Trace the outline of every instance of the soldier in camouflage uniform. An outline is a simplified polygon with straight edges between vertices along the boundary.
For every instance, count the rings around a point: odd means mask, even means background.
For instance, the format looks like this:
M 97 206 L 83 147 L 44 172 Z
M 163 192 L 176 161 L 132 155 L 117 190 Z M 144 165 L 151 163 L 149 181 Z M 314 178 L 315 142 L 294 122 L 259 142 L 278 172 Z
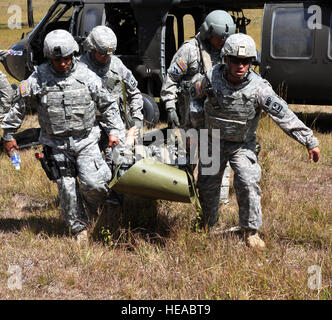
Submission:
M 4 131 L 5 148 L 8 155 L 13 148 L 18 149 L 16 142 L 13 137 L 14 132 L 21 126 L 25 115 L 25 103 L 31 99 L 37 104 L 38 118 L 41 129 L 40 142 L 49 150 L 56 165 L 57 171 L 54 178 L 58 187 L 62 215 L 72 234 L 86 234 L 87 215 L 96 215 L 99 204 L 103 203 L 108 195 L 108 183 L 112 178 L 111 172 L 101 154 L 98 144 L 100 136 L 100 130 L 96 120 L 96 108 L 100 113 L 108 131 L 110 146 L 118 144 L 119 133 L 125 129 L 121 119 L 116 101 L 103 86 L 101 79 L 84 64 L 80 62 L 74 57 L 74 53 L 79 51 L 79 47 L 70 33 L 64 30 L 56 30 L 49 33 L 44 40 L 44 54 L 48 61 L 37 67 L 30 77 L 19 85 L 19 100 L 5 117 L 2 124 Z M 85 211 L 82 199 L 86 205 Z M 81 188 L 83 200 L 80 193 Z M 80 183 L 79 188 L 77 177 Z
M 218 219 L 220 183 L 226 162 L 229 161 L 234 173 L 234 183 L 239 209 L 239 226 L 249 246 L 263 249 L 266 245 L 257 232 L 262 223 L 261 200 L 261 190 L 259 186 L 261 171 L 255 150 L 256 138 L 256 131 L 262 110 L 268 114 L 284 132 L 307 148 L 311 159 L 318 162 L 320 152 L 318 146 L 318 140 L 313 136 L 313 132 L 300 121 L 297 117 L 288 107 L 287 103 L 274 92 L 270 84 L 250 68 L 252 61 L 257 58 L 254 40 L 250 36 L 242 34 L 234 34 L 227 39 L 221 51 L 226 63 L 225 65 L 217 65 L 208 71 L 207 75 L 203 77 L 200 88 L 196 93 L 199 98 L 206 96 L 204 108 L 205 116 L 205 126 L 209 131 L 209 135 L 217 137 L 217 141 L 213 146 L 211 140 L 205 153 L 220 148 L 220 153 L 211 161 L 218 161 L 220 165 L 217 173 L 209 174 L 206 169 L 212 164 L 205 164 L 200 160 L 198 183 L 199 194 L 203 212 L 204 223 L 210 228 L 215 225 Z
M 161 94 L 161 99 L 165 104 L 168 116 L 168 123 L 170 127 L 179 126 L 181 120 L 181 125 L 185 128 L 193 127 L 199 129 L 201 122 L 203 105 L 203 101 L 196 100 L 197 104 L 193 105 L 189 98 L 189 88 L 201 75 L 206 73 L 208 69 L 220 62 L 220 50 L 228 36 L 235 33 L 236 27 L 232 17 L 226 12 L 222 10 L 215 10 L 208 14 L 200 28 L 199 33 L 191 40 L 184 42 L 174 56 L 168 69 L 166 78 L 162 85 Z M 227 163 L 221 187 L 220 202 L 227 204 L 228 200 L 230 173 L 230 167 Z M 180 122 L 177 113 L 177 107 L 180 114 Z M 183 104 L 179 103 L 178 98 L 183 101 Z
M 0 71 L 0 121 L 2 120 L 5 114 L 9 111 L 14 94 L 14 91 L 8 81 L 5 74 Z M 0 50 L 0 61 L 1 61 L 6 57 L 9 52 L 8 50 Z
M 133 121 L 138 130 L 142 130 L 143 124 L 143 98 L 140 91 L 137 87 L 137 82 L 132 73 L 123 63 L 119 58 L 114 55 L 117 45 L 117 38 L 113 31 L 108 27 L 104 26 L 98 26 L 92 29 L 85 42 L 85 46 L 88 51 L 79 60 L 84 63 L 101 78 L 104 84 L 113 97 L 118 101 L 122 117 L 126 123 L 127 129 L 129 129 Z M 110 148 L 106 148 L 105 151 L 106 160 L 110 167 L 112 167 L 113 161 L 113 150 Z M 124 135 L 120 137 L 120 144 L 118 148 L 122 148 L 124 144 Z M 102 121 L 100 125 L 104 126 Z

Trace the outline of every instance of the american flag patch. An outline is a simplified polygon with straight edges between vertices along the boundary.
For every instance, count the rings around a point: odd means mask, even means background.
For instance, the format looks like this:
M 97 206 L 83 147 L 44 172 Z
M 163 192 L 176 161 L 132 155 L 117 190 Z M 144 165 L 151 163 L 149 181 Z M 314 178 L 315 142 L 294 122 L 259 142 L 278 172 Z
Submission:
M 197 81 L 195 85 L 196 89 L 196 92 L 197 96 L 201 96 L 202 92 L 201 84 L 200 80 L 198 83 Z
M 26 82 L 22 82 L 20 85 L 20 94 L 23 95 L 27 93 L 27 86 Z
M 181 60 L 177 62 L 178 66 L 180 67 L 182 71 L 186 71 L 188 67 L 187 67 L 186 63 L 182 60 Z

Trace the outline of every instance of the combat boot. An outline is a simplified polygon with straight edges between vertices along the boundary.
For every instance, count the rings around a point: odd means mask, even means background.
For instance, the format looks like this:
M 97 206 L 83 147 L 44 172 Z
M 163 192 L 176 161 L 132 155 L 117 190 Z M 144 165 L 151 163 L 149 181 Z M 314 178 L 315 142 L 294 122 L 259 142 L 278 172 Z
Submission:
M 260 238 L 258 232 L 255 230 L 251 230 L 253 231 L 245 231 L 244 234 L 245 241 L 248 247 L 259 250 L 264 250 L 266 247 L 266 245 L 264 241 Z
M 216 234 L 221 235 L 227 238 L 228 237 L 236 236 L 245 241 L 245 242 L 248 247 L 260 250 L 264 250 L 266 247 L 265 242 L 260 238 L 258 233 L 257 230 L 248 230 L 243 228 L 239 226 L 235 226 L 230 228 L 226 229 L 222 227 L 218 227 L 214 230 L 212 230 L 211 234 Z
M 79 232 L 76 234 L 75 235 L 76 240 L 78 245 L 84 245 L 88 244 L 88 233 L 86 229 L 83 229 L 83 230 Z

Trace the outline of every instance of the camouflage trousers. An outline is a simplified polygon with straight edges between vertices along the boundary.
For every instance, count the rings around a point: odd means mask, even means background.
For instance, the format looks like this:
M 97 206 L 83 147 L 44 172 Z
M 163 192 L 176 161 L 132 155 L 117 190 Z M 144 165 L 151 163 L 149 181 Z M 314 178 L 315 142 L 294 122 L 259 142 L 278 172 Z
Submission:
M 234 172 L 234 186 L 239 209 L 239 225 L 244 228 L 249 229 L 259 229 L 262 223 L 261 196 L 261 190 L 259 186 L 261 175 L 261 169 L 257 159 L 256 148 L 256 142 L 254 141 L 247 143 L 237 143 L 220 140 L 220 157 L 215 158 L 211 161 L 220 161 L 219 169 L 217 173 L 212 175 L 204 174 L 204 168 L 208 168 L 212 164 L 207 164 L 199 163 L 199 170 L 197 187 L 199 191 L 199 196 L 203 212 L 203 223 L 211 227 L 219 220 L 220 195 L 220 184 L 222 180 L 227 161 Z M 212 146 L 210 141 L 208 147 L 210 154 Z
M 219 200 L 220 204 L 228 204 L 229 202 L 229 194 L 230 180 L 231 170 L 229 162 L 227 162 L 222 177 L 220 184 L 220 195 Z M 193 101 L 187 96 L 183 96 L 183 99 L 182 104 L 179 109 L 181 115 L 181 119 L 185 119 L 182 125 L 185 129 L 193 127 L 196 127 L 195 124 L 194 115 L 192 113 L 190 109 L 190 103 Z M 203 117 L 203 122 L 204 120 L 204 115 Z M 199 124 L 200 120 L 198 120 Z M 200 102 L 204 103 L 203 101 Z
M 88 216 L 96 216 L 99 206 L 104 203 L 108 195 L 109 190 L 108 185 L 112 177 L 111 172 L 103 158 L 98 145 L 98 141 L 100 137 L 99 127 L 95 126 L 87 137 L 72 137 L 59 141 L 53 139 L 46 144 L 52 147 L 52 151 L 56 163 L 61 172 L 61 177 L 56 180 L 59 194 L 61 211 L 64 220 L 74 234 L 84 229 L 88 220 Z
M 220 195 L 219 199 L 220 204 L 228 204 L 229 202 L 229 196 L 230 180 L 231 170 L 229 162 L 227 162 L 222 177 L 220 189 Z
M 5 75 L 0 70 L 0 122 L 8 111 L 9 112 L 10 106 L 11 108 L 12 97 L 14 93 L 14 92 L 7 79 Z

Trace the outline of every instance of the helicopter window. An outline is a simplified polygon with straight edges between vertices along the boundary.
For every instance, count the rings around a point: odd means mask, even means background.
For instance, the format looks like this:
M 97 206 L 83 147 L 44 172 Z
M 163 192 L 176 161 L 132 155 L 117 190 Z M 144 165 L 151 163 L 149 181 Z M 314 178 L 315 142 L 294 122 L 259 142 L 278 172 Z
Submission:
M 72 16 L 73 11 L 73 7 L 72 7 L 68 8 L 69 9 L 63 11 L 63 14 L 59 17 L 58 21 L 66 21 L 66 22 L 70 20 Z
M 299 59 L 306 59 L 311 57 L 313 53 L 314 37 L 314 30 L 309 28 L 308 20 L 310 16 L 306 14 L 303 8 L 279 8 L 274 11 L 272 22 L 271 57 L 278 58 L 290 59 L 294 58 Z
M 60 4 L 49 19 L 48 18 L 49 21 L 47 25 L 47 31 L 49 32 L 57 28 L 60 28 L 68 30 L 70 21 L 72 16 L 73 8 L 71 5 L 62 5 Z
M 176 16 L 172 14 L 168 14 L 166 22 L 166 41 L 171 42 L 174 49 L 176 51 L 178 47 L 178 24 Z
M 194 37 L 195 35 L 195 24 L 193 16 L 189 14 L 185 14 L 183 18 L 184 32 L 184 39 L 185 41 L 190 39 Z
M 84 29 L 83 33 L 84 35 L 88 35 L 91 30 L 96 26 L 99 24 L 99 14 L 98 10 L 94 8 L 91 8 L 86 11 L 84 21 Z
M 73 6 L 68 4 L 66 5 L 62 5 L 60 4 L 52 14 L 49 18 L 47 23 L 44 27 L 43 38 L 50 32 L 57 29 L 63 29 L 69 31 L 72 16 L 73 10 Z

